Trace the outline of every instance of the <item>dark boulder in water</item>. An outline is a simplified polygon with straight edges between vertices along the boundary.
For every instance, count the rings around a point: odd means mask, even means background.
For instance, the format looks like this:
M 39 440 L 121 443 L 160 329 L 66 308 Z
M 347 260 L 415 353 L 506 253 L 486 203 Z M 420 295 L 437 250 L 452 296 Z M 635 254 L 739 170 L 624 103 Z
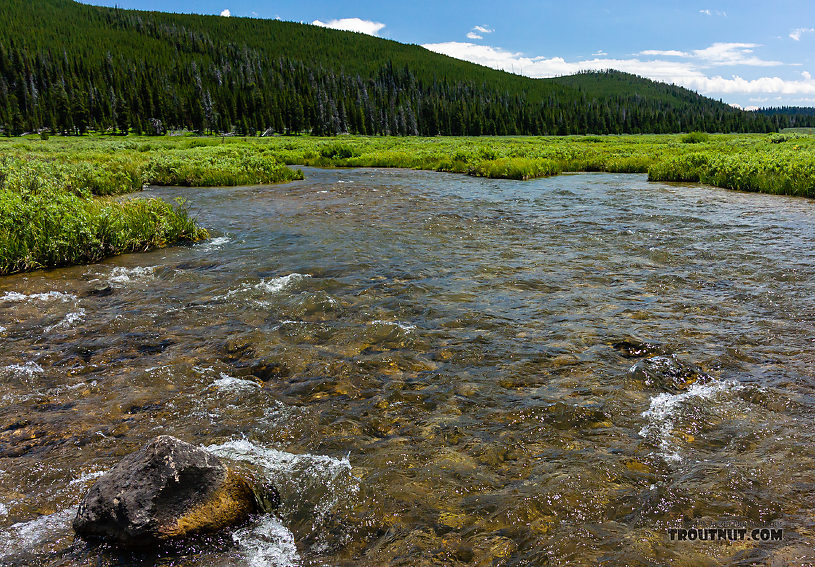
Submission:
M 642 383 L 647 387 L 657 388 L 667 392 L 675 393 L 687 389 L 695 383 L 707 383 L 711 378 L 696 366 L 680 361 L 674 354 L 668 355 L 650 356 L 639 361 L 629 369 L 629 374 L 633 379 Z
M 169 436 L 158 436 L 140 450 L 126 457 L 110 471 L 98 479 L 81 502 L 72 526 L 80 537 L 91 540 L 98 539 L 115 542 L 126 547 L 143 547 L 171 539 L 199 533 L 213 532 L 243 522 L 253 513 L 262 510 L 278 497 L 273 488 L 265 487 L 261 492 L 244 478 L 225 466 L 219 458 L 203 449 Z M 264 495 L 260 501 L 257 494 Z

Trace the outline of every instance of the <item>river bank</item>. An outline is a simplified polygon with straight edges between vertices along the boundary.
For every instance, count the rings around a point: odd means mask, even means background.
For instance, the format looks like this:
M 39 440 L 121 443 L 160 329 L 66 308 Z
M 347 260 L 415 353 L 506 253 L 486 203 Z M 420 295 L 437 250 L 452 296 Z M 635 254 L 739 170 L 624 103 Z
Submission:
M 651 181 L 699 182 L 725 188 L 809 197 L 815 196 L 815 137 L 796 134 L 748 135 L 669 135 L 476 138 L 311 137 L 231 138 L 171 137 L 79 137 L 25 138 L 0 141 L 0 275 L 34 269 L 91 262 L 116 254 L 199 240 L 207 236 L 181 204 L 173 208 L 165 203 L 124 201 L 115 204 L 99 197 L 140 191 L 144 185 L 189 186 L 233 186 L 284 182 L 302 178 L 302 173 L 285 165 L 328 167 L 377 167 L 418 169 L 460 173 L 481 177 L 526 180 L 570 171 L 632 173 L 647 173 Z

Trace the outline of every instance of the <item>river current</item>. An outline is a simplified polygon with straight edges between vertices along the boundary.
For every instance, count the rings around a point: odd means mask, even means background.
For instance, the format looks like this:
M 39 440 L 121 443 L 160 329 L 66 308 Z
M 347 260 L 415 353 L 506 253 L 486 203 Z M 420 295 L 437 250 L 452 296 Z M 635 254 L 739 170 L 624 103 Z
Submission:
M 696 185 L 649 183 L 642 175 L 576 174 L 523 182 L 404 170 L 305 170 L 306 180 L 284 185 L 229 188 L 151 188 L 145 196 L 182 197 L 214 237 L 203 243 L 117 257 L 103 263 L 0 278 L 0 565 L 167 565 L 186 566 L 379 565 L 815 565 L 815 203 L 809 200 L 734 192 Z M 283 504 L 276 512 L 231 531 L 141 555 L 75 541 L 70 526 L 77 504 L 96 477 L 158 434 L 171 434 L 263 471 L 279 488 Z M 784 528 L 782 542 L 670 541 L 669 528 Z

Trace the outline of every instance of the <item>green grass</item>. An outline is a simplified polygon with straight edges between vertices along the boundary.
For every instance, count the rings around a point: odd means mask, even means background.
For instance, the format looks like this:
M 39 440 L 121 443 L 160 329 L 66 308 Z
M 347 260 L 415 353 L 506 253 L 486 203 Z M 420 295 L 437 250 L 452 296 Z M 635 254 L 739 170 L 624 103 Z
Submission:
M 787 131 L 781 134 L 719 135 L 702 134 L 618 136 L 427 138 L 342 136 L 329 138 L 299 136 L 262 138 L 136 137 L 31 137 L 0 140 L 0 274 L 95 261 L 107 256 L 204 238 L 207 232 L 196 225 L 182 205 L 172 206 L 163 201 L 139 199 L 118 202 L 105 197 L 139 191 L 143 185 L 224 186 L 283 182 L 302 178 L 302 172 L 285 167 L 292 164 L 325 167 L 397 167 L 452 172 L 492 178 L 527 179 L 558 174 L 565 171 L 594 171 L 646 173 L 652 181 L 699 182 L 737 190 L 815 197 L 815 137 Z
M 0 164 L 0 275 L 43 268 L 94 262 L 112 255 L 145 250 L 183 241 L 194 241 L 207 237 L 207 232 L 196 225 L 181 201 L 174 206 L 160 199 L 135 199 L 119 202 L 106 198 L 92 198 L 85 189 L 75 185 L 74 168 L 41 161 L 4 158 Z
M 647 173 L 652 181 L 694 181 L 737 190 L 815 197 L 815 137 L 791 133 L 787 134 L 712 135 L 695 132 L 681 135 L 532 137 L 426 138 L 361 137 L 346 136 L 332 139 L 305 137 L 235 140 L 235 144 L 252 146 L 274 154 L 284 163 L 324 167 L 399 167 L 454 172 L 494 178 L 527 179 L 559 174 L 564 171 L 603 171 L 621 173 Z
M 0 147 L 0 275 L 45 268 L 93 262 L 109 256 L 206 238 L 208 233 L 196 224 L 182 203 L 172 205 L 159 199 L 135 199 L 119 202 L 104 197 L 138 191 L 145 185 L 224 186 L 269 183 L 302 178 L 302 174 L 283 165 L 270 153 L 251 148 L 220 144 L 218 140 L 177 140 L 143 141 L 90 138 L 71 139 L 51 137 L 47 140 L 40 139 L 6 140 Z
M 680 138 L 683 143 L 698 143 L 707 142 L 709 139 L 709 135 L 704 132 L 695 131 L 684 135 Z

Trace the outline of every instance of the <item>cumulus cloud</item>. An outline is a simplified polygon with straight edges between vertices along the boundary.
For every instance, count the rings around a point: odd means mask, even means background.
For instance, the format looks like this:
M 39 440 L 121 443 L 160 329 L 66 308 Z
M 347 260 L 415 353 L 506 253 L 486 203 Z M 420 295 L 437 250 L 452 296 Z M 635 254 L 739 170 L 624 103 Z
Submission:
M 811 33 L 815 32 L 815 28 L 796 28 L 790 32 L 789 37 L 796 41 L 800 41 L 802 35 L 807 33 Z
M 587 60 L 569 61 L 561 57 L 531 57 L 497 47 L 479 45 L 467 42 L 448 42 L 423 45 L 429 50 L 494 68 L 535 78 L 540 78 L 574 74 L 586 70 L 596 71 L 614 69 L 681 86 L 706 94 L 744 94 L 815 95 L 815 80 L 810 76 L 802 74 L 802 80 L 789 80 L 778 77 L 762 77 L 754 79 L 746 79 L 738 75 L 726 77 L 721 75 L 709 76 L 704 73 L 703 69 L 722 64 L 733 64 L 738 60 L 743 65 L 754 64 L 751 57 L 745 56 L 744 50 L 751 50 L 756 44 L 715 44 L 708 48 L 681 55 L 682 60 L 674 61 L 657 58 L 632 58 L 620 59 L 595 56 Z M 640 54 L 660 56 L 667 53 L 653 50 Z
M 494 31 L 493 29 L 487 26 L 475 25 L 466 35 L 467 39 L 478 40 L 483 39 L 483 35 L 493 33 Z
M 350 31 L 376 36 L 387 25 L 382 23 L 358 18 L 344 18 L 340 19 L 336 19 L 325 22 L 318 20 L 313 20 L 312 25 L 335 29 L 339 30 Z
M 692 51 L 692 56 L 702 60 L 711 65 L 721 66 L 738 65 L 761 66 L 776 66 L 784 64 L 777 61 L 765 61 L 753 55 L 754 48 L 760 47 L 760 44 L 750 43 L 725 43 L 717 42 L 704 49 L 696 50 Z
M 754 55 L 754 48 L 760 47 L 760 44 L 750 43 L 733 43 L 717 42 L 706 48 L 689 51 L 669 50 L 647 50 L 637 53 L 644 56 L 669 57 L 692 58 L 697 59 L 700 64 L 715 66 L 734 66 L 738 65 L 757 66 L 778 66 L 784 63 L 777 61 L 769 61 L 763 60 Z
M 228 9 L 224 9 L 220 14 L 220 16 L 225 17 L 231 17 L 231 11 Z
M 754 111 L 759 109 L 759 107 L 754 105 L 743 106 L 737 103 L 733 103 L 729 105 L 731 106 L 742 110 L 749 111 Z
M 650 56 L 659 56 L 682 57 L 688 57 L 689 53 L 681 51 L 675 50 L 646 50 L 639 52 L 639 55 Z

